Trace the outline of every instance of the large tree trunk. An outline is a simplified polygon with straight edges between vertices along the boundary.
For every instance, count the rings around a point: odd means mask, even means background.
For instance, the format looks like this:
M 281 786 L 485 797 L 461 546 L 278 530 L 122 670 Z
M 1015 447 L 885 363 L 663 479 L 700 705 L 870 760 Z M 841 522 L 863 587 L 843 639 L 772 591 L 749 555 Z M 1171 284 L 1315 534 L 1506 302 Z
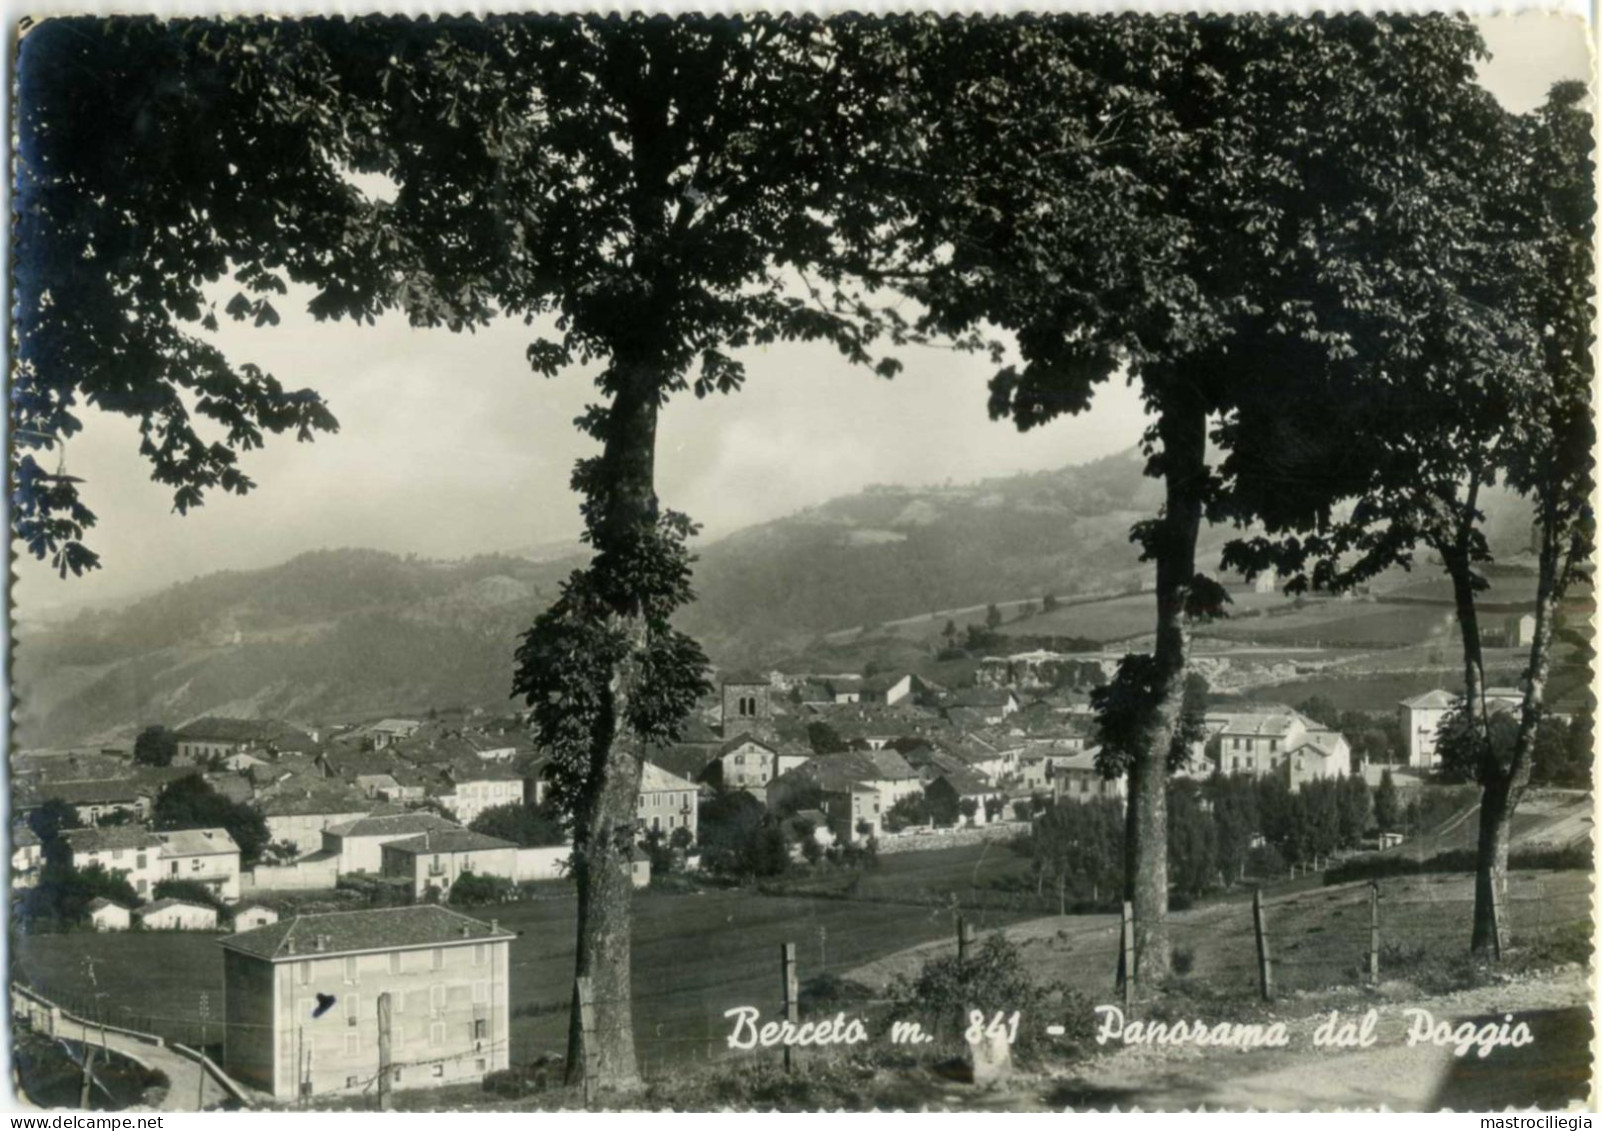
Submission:
M 1464 692 L 1465 715 L 1472 733 L 1482 734 L 1485 725 L 1484 702 L 1485 681 L 1483 656 L 1471 566 L 1466 552 L 1453 548 L 1442 550 L 1443 561 L 1453 586 L 1455 611 L 1462 642 L 1465 687 Z
M 1200 405 L 1168 406 L 1160 423 L 1166 506 L 1151 548 L 1156 562 L 1157 621 L 1154 654 L 1157 670 L 1148 734 L 1132 761 L 1129 776 L 1126 871 L 1126 885 L 1134 916 L 1137 985 L 1152 985 L 1171 972 L 1171 950 L 1167 922 L 1168 900 L 1167 758 L 1175 736 L 1181 727 L 1189 647 L 1187 608 L 1195 575 L 1195 550 L 1202 514 L 1201 489 L 1205 472 L 1206 413 Z
M 1471 951 L 1500 958 L 1506 948 L 1511 922 L 1510 909 L 1505 895 L 1511 819 L 1529 783 L 1535 744 L 1544 707 L 1544 693 L 1550 670 L 1550 657 L 1556 605 L 1559 554 L 1550 525 L 1543 533 L 1539 562 L 1535 622 L 1519 727 L 1511 756 L 1505 767 L 1496 762 L 1493 751 L 1482 796 L 1479 838 L 1476 861 L 1475 899 Z
M 1482 786 L 1476 865 L 1475 899 L 1471 951 L 1500 958 L 1506 943 L 1506 879 L 1508 847 L 1512 811 L 1507 782 L 1499 772 L 1495 779 L 1485 782 Z
M 602 1088 L 627 1089 L 639 1082 L 634 1040 L 631 997 L 632 886 L 631 866 L 642 764 L 640 746 L 629 732 L 626 720 L 647 642 L 647 625 L 638 605 L 622 601 L 608 613 L 613 627 L 630 642 L 630 653 L 612 669 L 608 713 L 595 730 L 591 774 L 580 821 L 575 821 L 575 875 L 578 898 L 576 977 L 590 977 L 595 1029 L 588 1047 L 581 1055 L 581 1020 L 576 987 L 570 1023 L 568 1081 L 577 1082 L 581 1060 Z M 642 366 L 624 369 L 609 412 L 599 473 L 599 491 L 588 500 L 599 512 L 593 527 L 597 557 L 618 551 L 653 533 L 659 512 L 654 487 L 654 456 L 657 414 L 654 375 Z

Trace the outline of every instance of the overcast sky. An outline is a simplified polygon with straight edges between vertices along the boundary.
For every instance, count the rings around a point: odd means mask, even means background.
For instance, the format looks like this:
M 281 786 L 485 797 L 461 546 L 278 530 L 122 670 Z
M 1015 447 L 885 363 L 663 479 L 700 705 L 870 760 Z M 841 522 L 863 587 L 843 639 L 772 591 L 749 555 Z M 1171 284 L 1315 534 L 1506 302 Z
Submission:
M 594 395 L 589 372 L 571 371 L 551 381 L 532 375 L 523 357 L 531 332 L 514 322 L 469 335 L 413 330 L 396 318 L 370 328 L 317 323 L 285 301 L 281 326 L 258 331 L 226 323 L 219 340 L 234 360 L 257 362 L 289 386 L 320 389 L 341 422 L 341 431 L 306 445 L 275 437 L 243 463 L 259 485 L 248 497 L 216 495 L 185 518 L 171 513 L 171 491 L 149 481 L 133 421 L 86 411 L 86 430 L 67 445 L 66 461 L 101 520 L 88 539 L 105 566 L 87 578 L 60 581 L 44 565 L 19 556 L 14 597 L 22 615 L 120 599 L 220 569 L 263 567 L 320 547 L 359 546 L 443 558 L 574 539 L 580 524 L 567 481 L 574 459 L 590 450 L 571 422 Z M 1143 427 L 1139 397 L 1119 383 L 1102 389 L 1093 413 L 1023 434 L 985 416 L 989 359 L 930 349 L 899 351 L 907 371 L 890 383 L 846 364 L 827 346 L 783 345 L 745 351 L 749 385 L 734 397 L 676 398 L 664 413 L 660 433 L 659 490 L 665 503 L 702 521 L 710 538 L 878 483 L 932 484 L 1054 468 L 1123 450 L 1136 441 Z M 1575 19 L 1523 15 L 1482 21 L 1493 58 L 1482 79 L 1512 110 L 1536 106 L 1553 80 L 1588 77 L 1587 28 Z

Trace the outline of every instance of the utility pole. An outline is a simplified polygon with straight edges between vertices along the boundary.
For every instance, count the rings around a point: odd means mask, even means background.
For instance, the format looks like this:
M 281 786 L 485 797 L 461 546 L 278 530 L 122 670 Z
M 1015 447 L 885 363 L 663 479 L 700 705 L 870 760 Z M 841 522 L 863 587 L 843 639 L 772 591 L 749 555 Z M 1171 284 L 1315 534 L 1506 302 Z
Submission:
M 389 991 L 378 994 L 377 1004 L 379 1072 L 377 1087 L 378 1107 L 380 1111 L 389 1110 L 390 1104 L 389 1076 L 391 1061 L 391 997 Z
M 206 992 L 202 991 L 199 998 L 199 1015 L 201 1027 L 201 1040 L 199 1050 L 203 1059 L 206 1055 L 207 1024 L 209 1017 L 209 998 Z M 197 1063 L 199 1081 L 197 1088 L 197 1110 L 204 1110 L 204 1089 L 206 1075 L 203 1063 Z

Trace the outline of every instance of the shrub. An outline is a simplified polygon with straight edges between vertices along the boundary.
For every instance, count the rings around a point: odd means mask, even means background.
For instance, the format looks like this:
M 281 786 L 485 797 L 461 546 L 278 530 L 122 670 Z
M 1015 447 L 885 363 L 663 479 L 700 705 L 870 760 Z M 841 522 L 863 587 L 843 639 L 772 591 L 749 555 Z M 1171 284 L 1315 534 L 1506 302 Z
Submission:
M 1065 1025 L 1068 1038 L 1076 1043 L 1090 1039 L 1094 1021 L 1089 1001 L 1060 983 L 1038 983 L 1026 973 L 1019 948 L 1000 932 L 985 937 L 975 954 L 961 962 L 953 955 L 928 960 L 914 979 L 900 974 L 889 985 L 888 994 L 892 1001 L 889 1019 L 918 1021 L 943 1046 L 954 1051 L 966 1047 L 963 1035 L 971 1008 L 983 1009 L 987 1024 L 996 1013 L 1022 1015 L 1013 1054 L 1022 1060 L 1040 1054 L 1046 1041 L 1044 1018 Z
M 450 890 L 449 903 L 459 906 L 472 906 L 507 901 L 514 897 L 515 887 L 511 880 L 504 877 L 467 873 L 458 878 Z

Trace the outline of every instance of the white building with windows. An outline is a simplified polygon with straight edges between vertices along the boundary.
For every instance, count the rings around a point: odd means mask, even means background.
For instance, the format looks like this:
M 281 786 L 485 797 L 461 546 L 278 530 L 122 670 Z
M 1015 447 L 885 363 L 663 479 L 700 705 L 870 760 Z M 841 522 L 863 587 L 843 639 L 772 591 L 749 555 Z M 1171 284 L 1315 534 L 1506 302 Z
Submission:
M 141 899 L 150 899 L 155 882 L 163 877 L 161 854 L 163 845 L 160 837 L 141 828 L 130 826 L 109 826 L 101 828 L 64 830 L 63 836 L 70 848 L 72 867 L 82 870 L 98 863 L 109 872 L 123 874 Z
M 155 834 L 161 841 L 160 879 L 193 881 L 206 885 L 225 903 L 235 903 L 240 897 L 240 850 L 228 831 L 222 828 L 161 831 Z
M 391 1089 L 404 1090 L 475 1082 L 510 1064 L 509 955 L 513 933 L 442 906 L 416 906 L 299 916 L 218 940 L 224 951 L 224 1070 L 235 1078 L 280 1100 L 341 1093 L 371 1095 L 381 1071 Z M 380 1026 L 388 1021 L 388 1061 L 381 1061 Z
M 697 833 L 698 801 L 699 788 L 695 783 L 670 773 L 647 761 L 643 767 L 637 809 L 637 818 L 643 831 L 660 831 L 670 835 L 677 829 L 686 828 L 693 838 Z

